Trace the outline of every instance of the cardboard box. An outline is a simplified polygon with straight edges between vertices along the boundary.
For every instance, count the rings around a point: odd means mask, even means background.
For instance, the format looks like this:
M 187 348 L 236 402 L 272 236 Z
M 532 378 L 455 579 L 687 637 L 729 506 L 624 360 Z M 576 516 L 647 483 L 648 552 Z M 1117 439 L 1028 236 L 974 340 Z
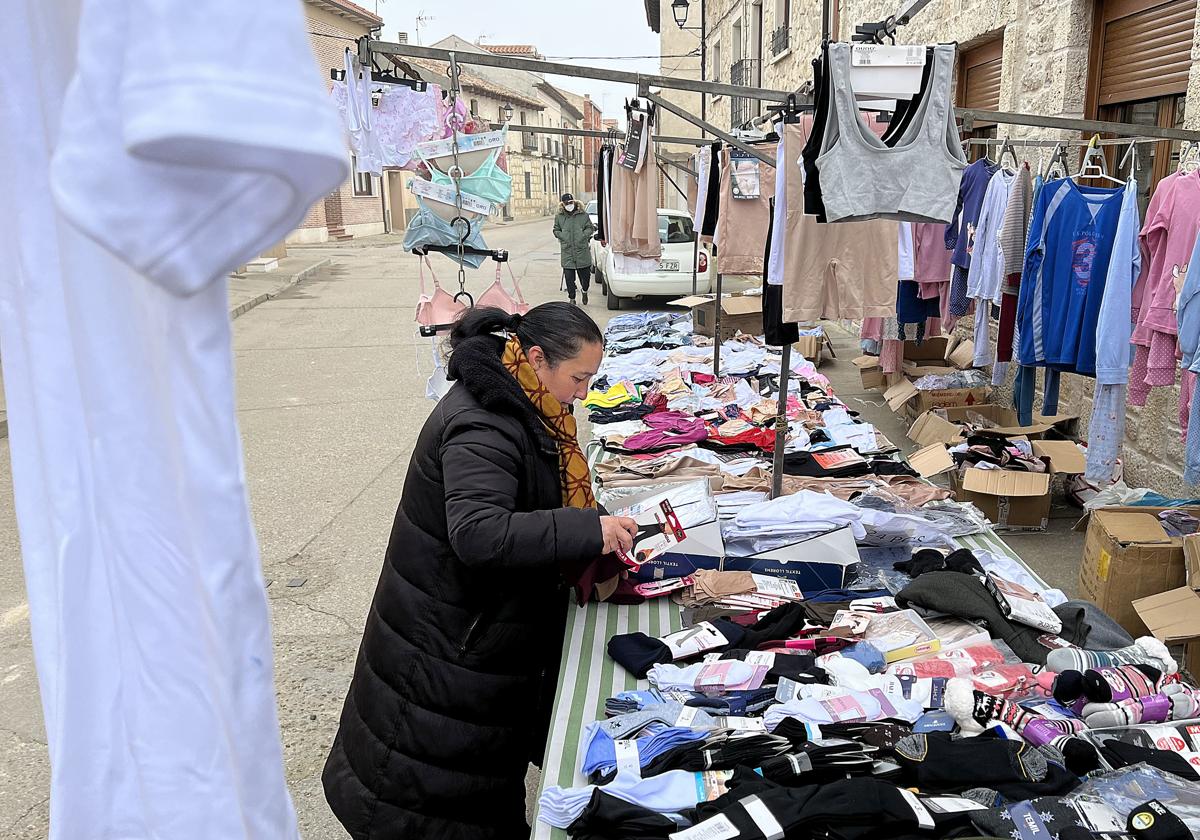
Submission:
M 1194 589 L 1200 590 L 1200 534 L 1187 535 L 1182 539 L 1184 552 L 1186 585 Z
M 806 359 L 810 361 L 818 368 L 821 364 L 827 351 L 830 358 L 837 358 L 832 345 L 827 335 L 814 335 L 800 336 L 798 341 L 793 344 L 794 351 L 800 353 Z
M 1025 437 L 1032 440 L 1042 438 L 1052 431 L 1067 438 L 1076 438 L 1078 428 L 1078 415 L 1060 415 L 1034 418 L 1034 423 L 1028 426 L 1020 426 L 1017 415 L 1013 408 L 987 403 L 974 405 L 937 408 L 919 415 L 909 429 L 909 438 L 922 447 L 935 443 L 955 444 L 962 442 L 964 426 L 968 423 L 978 422 L 980 418 L 992 424 L 985 430 L 989 433 L 1009 437 Z
M 722 296 L 721 305 L 720 341 L 731 339 L 738 332 L 759 336 L 763 334 L 762 299 L 761 295 L 728 294 Z M 691 309 L 694 333 L 710 337 L 715 337 L 716 303 L 715 295 L 694 295 L 670 301 L 670 305 L 685 306 Z
M 910 379 L 906 378 L 886 390 L 883 397 L 893 411 L 914 420 L 921 415 L 934 409 L 974 405 L 987 403 L 990 387 L 925 390 L 918 389 Z
M 969 340 L 961 340 L 954 336 L 934 336 L 922 340 L 919 345 L 916 341 L 906 341 L 904 345 L 903 359 L 918 366 L 947 368 L 961 370 L 973 367 L 974 357 L 974 343 Z
M 851 528 L 845 527 L 775 549 L 748 556 L 726 556 L 720 568 L 726 571 L 746 571 L 794 580 L 803 593 L 812 593 L 832 588 L 841 588 L 851 579 L 861 559 Z
M 1200 593 L 1189 586 L 1185 586 L 1136 600 L 1132 604 L 1134 610 L 1155 637 L 1169 646 L 1182 646 L 1184 650 L 1183 660 L 1180 664 L 1195 677 L 1200 673 Z
M 1038 531 L 1046 529 L 1051 504 L 1050 474 L 969 468 L 961 473 L 952 473 L 952 484 L 957 500 L 975 504 L 994 525 L 997 531 Z
M 881 366 L 879 356 L 863 355 L 852 360 L 852 364 L 859 369 L 862 384 L 865 389 L 886 389 L 886 378 Z
M 1167 535 L 1156 515 L 1164 508 L 1146 507 L 1109 507 L 1093 510 L 1088 523 L 1079 580 L 1080 595 L 1096 604 L 1135 637 L 1148 634 L 1147 624 L 1132 605 L 1133 601 L 1177 589 L 1186 583 L 1183 540 Z M 1200 508 L 1177 508 L 1198 516 Z

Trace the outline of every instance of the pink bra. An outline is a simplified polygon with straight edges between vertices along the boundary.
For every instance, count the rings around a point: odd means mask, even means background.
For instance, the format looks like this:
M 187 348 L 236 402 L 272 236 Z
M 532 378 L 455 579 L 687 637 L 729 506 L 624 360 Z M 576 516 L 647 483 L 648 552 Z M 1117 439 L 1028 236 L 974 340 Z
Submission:
M 504 287 L 501 280 L 501 264 L 497 262 L 495 280 L 480 296 L 475 305 L 497 307 L 510 314 L 517 314 L 524 315 L 530 307 L 525 301 L 517 279 L 511 270 L 511 266 L 506 262 L 515 293 L 515 298 Z
M 427 327 L 452 324 L 467 307 L 458 299 L 464 292 L 457 296 L 452 296 L 441 287 L 427 257 L 422 257 L 419 264 L 420 278 L 420 294 L 416 308 L 415 319 L 422 326 Z M 432 297 L 427 293 L 425 283 L 425 271 L 427 267 L 433 279 L 434 291 Z M 470 299 L 469 293 L 465 296 Z

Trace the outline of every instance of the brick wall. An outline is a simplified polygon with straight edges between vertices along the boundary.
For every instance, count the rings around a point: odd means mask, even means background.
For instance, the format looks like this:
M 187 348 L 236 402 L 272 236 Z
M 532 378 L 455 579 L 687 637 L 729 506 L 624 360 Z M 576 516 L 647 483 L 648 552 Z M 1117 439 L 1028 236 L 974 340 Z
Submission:
M 337 226 L 368 226 L 358 228 L 361 233 L 382 232 L 384 219 L 381 178 L 374 177 L 375 196 L 359 197 L 354 196 L 352 181 L 348 181 L 332 194 L 316 202 L 309 210 L 295 238 L 310 240 L 327 238 L 318 231 Z M 366 35 L 368 30 L 324 10 L 306 5 L 305 12 L 313 50 L 321 75 L 328 85 L 332 84 L 329 74 L 330 68 L 341 68 L 344 63 L 344 52 L 347 47 L 354 48 L 353 41 L 343 39 Z

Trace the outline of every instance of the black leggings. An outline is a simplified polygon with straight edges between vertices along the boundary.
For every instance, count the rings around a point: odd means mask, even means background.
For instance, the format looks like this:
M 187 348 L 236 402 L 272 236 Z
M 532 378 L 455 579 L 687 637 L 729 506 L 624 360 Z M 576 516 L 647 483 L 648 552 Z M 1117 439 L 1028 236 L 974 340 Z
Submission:
M 579 284 L 585 293 L 589 290 L 591 267 L 582 267 L 580 268 L 564 268 L 563 273 L 570 299 L 575 299 L 576 295 L 576 278 L 578 277 Z

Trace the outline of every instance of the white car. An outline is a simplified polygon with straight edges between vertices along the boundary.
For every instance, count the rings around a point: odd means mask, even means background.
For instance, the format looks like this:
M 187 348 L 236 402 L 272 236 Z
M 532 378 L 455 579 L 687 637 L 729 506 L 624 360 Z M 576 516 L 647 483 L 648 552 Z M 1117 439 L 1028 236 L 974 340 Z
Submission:
M 681 297 L 692 293 L 692 271 L 695 234 L 690 216 L 684 211 L 661 208 L 657 210 L 659 235 L 662 248 L 658 271 L 650 274 L 626 274 L 616 271 L 612 249 L 594 238 L 591 244 L 592 260 L 597 279 L 606 291 L 608 310 L 618 310 L 622 299 L 637 299 L 649 296 Z M 715 289 L 716 268 L 712 245 L 701 243 L 697 268 L 696 291 L 703 294 Z M 722 291 L 738 291 L 761 283 L 761 278 L 738 278 L 723 278 Z

